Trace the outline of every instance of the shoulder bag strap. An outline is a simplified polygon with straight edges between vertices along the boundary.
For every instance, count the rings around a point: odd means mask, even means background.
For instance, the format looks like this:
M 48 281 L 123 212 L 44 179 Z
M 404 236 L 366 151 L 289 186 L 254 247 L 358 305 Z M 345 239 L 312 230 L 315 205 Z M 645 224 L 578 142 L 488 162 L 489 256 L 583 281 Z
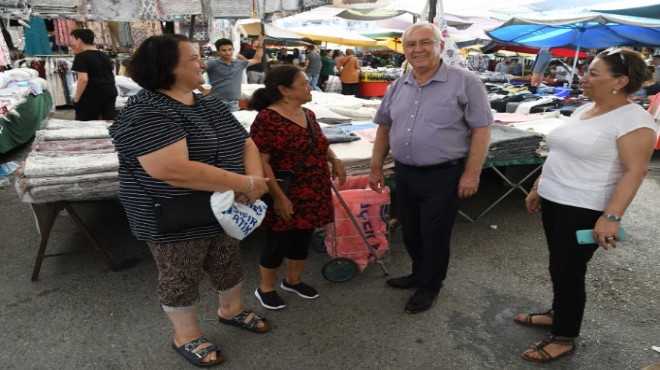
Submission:
M 310 118 L 306 111 L 304 111 L 307 123 L 307 130 L 310 136 L 311 142 L 310 151 L 291 171 L 295 173 L 296 171 L 300 169 L 306 160 L 309 155 L 313 153 L 313 150 L 316 144 L 316 141 L 314 131 L 312 127 L 312 123 Z

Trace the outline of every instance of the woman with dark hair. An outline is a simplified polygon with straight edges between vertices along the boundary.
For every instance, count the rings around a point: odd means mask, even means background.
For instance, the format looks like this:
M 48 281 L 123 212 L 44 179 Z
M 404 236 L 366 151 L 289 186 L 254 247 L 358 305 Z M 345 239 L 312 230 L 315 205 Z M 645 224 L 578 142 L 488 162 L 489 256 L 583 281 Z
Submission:
M 277 272 L 282 263 L 286 258 L 287 273 L 280 286 L 284 290 L 293 292 L 303 298 L 314 299 L 319 296 L 317 290 L 301 281 L 313 230 L 333 221 L 330 175 L 344 184 L 346 174 L 342 163 L 329 147 L 329 142 L 322 132 L 313 112 L 301 106 L 312 100 L 312 88 L 306 75 L 300 68 L 283 64 L 268 71 L 265 78 L 265 87 L 255 91 L 248 107 L 260 111 L 251 126 L 251 135 L 258 148 L 266 177 L 275 179 L 274 170 L 294 171 L 287 194 L 276 181 L 270 181 L 270 195 L 273 200 L 273 206 L 269 208 L 262 224 L 267 228 L 267 241 L 260 260 L 261 283 L 254 293 L 264 307 L 272 310 L 284 308 L 285 304 L 276 291 Z M 332 172 L 327 163 L 332 163 Z
M 268 191 L 267 180 L 263 175 L 258 149 L 247 133 L 222 102 L 216 98 L 193 93 L 204 81 L 203 74 L 205 65 L 194 46 L 186 37 L 178 35 L 152 36 L 142 43 L 131 59 L 126 72 L 144 89 L 130 98 L 110 130 L 120 161 L 120 199 L 126 211 L 132 233 L 140 240 L 145 240 L 157 264 L 159 300 L 174 328 L 173 347 L 190 362 L 198 366 L 209 366 L 223 361 L 219 348 L 203 337 L 197 321 L 198 286 L 205 270 L 218 295 L 219 307 L 217 311 L 219 322 L 259 333 L 268 331 L 271 324 L 243 306 L 241 299 L 242 270 L 238 241 L 228 236 L 218 223 L 192 227 L 188 226 L 174 232 L 161 232 L 158 228 L 152 203 L 153 197 L 175 198 L 188 195 L 193 191 L 234 191 L 238 202 L 253 202 Z
M 521 324 L 550 328 L 550 335 L 521 353 L 524 359 L 536 362 L 548 362 L 575 351 L 574 338 L 579 336 L 586 302 L 585 277 L 588 263 L 597 249 L 615 248 L 620 240 L 618 229 L 622 218 L 643 180 L 652 154 L 658 128 L 652 117 L 640 106 L 631 102 L 629 96 L 640 89 L 648 74 L 644 60 L 638 52 L 620 49 L 609 49 L 597 55 L 580 81 L 583 93 L 594 102 L 577 108 L 567 123 L 551 131 L 546 138 L 550 151 L 540 176 L 536 181 L 525 201 L 529 213 L 541 212 L 550 257 L 549 270 L 553 287 L 553 299 L 551 309 L 543 313 L 521 314 L 515 317 L 514 321 Z M 595 243 L 586 245 L 577 244 L 576 230 L 591 229 Z

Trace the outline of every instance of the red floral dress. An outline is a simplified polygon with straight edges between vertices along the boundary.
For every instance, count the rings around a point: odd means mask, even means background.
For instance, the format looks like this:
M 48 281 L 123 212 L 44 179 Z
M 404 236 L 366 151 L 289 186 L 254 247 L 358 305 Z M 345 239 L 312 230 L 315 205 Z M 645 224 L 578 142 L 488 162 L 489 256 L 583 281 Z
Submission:
M 333 221 L 333 212 L 331 192 L 331 179 L 327 156 L 329 142 L 323 133 L 312 111 L 304 109 L 309 116 L 315 139 L 311 138 L 307 129 L 300 126 L 271 109 L 262 109 L 252 123 L 250 133 L 260 152 L 270 155 L 270 164 L 273 169 L 282 170 L 291 170 L 304 159 L 304 164 L 297 170 L 289 189 L 289 198 L 293 205 L 294 213 L 289 221 L 276 216 L 273 210 L 269 208 L 262 225 L 274 231 L 283 231 L 291 229 L 311 229 L 325 225 Z M 312 147 L 312 140 L 316 141 Z

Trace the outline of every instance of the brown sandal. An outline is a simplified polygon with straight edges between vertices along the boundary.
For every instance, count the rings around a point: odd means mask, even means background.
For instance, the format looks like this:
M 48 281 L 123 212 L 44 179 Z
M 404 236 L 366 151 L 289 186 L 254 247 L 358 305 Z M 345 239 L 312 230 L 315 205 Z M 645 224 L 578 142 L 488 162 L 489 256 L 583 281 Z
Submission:
M 554 311 L 551 309 L 547 311 L 540 313 L 527 313 L 524 319 L 518 319 L 515 317 L 512 319 L 517 323 L 523 325 L 538 327 L 550 327 L 553 325 L 551 324 L 536 323 L 532 321 L 532 320 L 534 316 L 548 316 L 552 319 L 554 315 Z
M 525 350 L 521 355 L 524 359 L 532 362 L 543 363 L 555 360 L 562 357 L 572 353 L 575 351 L 575 345 L 574 338 L 570 337 L 560 337 L 549 335 L 537 344 L 531 345 L 529 349 L 533 350 L 531 353 L 538 353 L 542 358 L 538 358 L 528 357 Z M 571 346 L 570 350 L 553 357 L 543 348 L 550 344 L 557 344 L 563 346 Z

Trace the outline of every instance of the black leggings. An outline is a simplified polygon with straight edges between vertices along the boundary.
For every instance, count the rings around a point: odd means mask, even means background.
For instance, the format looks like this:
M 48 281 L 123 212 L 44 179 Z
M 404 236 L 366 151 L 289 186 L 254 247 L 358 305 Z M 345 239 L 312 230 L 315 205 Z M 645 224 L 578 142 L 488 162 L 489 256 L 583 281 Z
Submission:
M 285 231 L 277 231 L 267 230 L 266 245 L 262 253 L 260 261 L 261 266 L 271 269 L 279 268 L 285 258 L 292 260 L 303 260 L 307 259 L 309 249 L 309 245 L 313 231 L 313 229 L 293 229 Z

